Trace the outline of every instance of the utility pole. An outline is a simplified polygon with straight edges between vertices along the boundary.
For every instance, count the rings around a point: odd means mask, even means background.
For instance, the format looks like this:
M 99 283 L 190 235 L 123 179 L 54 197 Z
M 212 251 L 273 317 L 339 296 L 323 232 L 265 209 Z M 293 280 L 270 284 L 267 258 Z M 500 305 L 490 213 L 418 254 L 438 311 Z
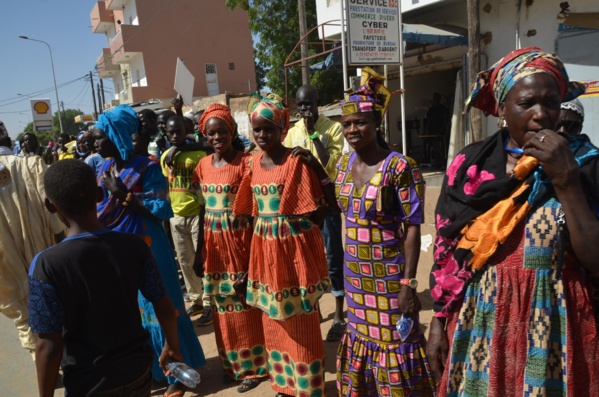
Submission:
M 59 110 L 58 108 L 60 118 L 62 118 L 65 114 L 64 101 L 61 101 L 59 105 Z M 62 107 L 62 116 L 60 112 Z M 67 131 L 63 131 L 63 133 L 67 133 Z
M 101 77 L 100 80 L 100 87 L 101 91 L 102 103 L 101 108 L 103 109 L 106 102 L 105 97 L 105 95 L 103 83 L 103 79 Z
M 97 90 L 98 102 L 99 114 L 102 114 L 103 112 L 103 106 L 101 98 L 100 87 L 99 83 L 98 85 L 97 83 Z
M 91 87 L 92 96 L 94 109 L 94 118 L 98 119 L 97 118 L 98 114 L 96 103 L 96 99 L 94 89 L 94 85 L 92 72 L 90 70 L 89 75 Z
M 302 70 L 302 84 L 306 85 L 310 84 L 310 74 L 308 56 L 308 48 L 307 37 L 304 41 L 304 37 L 307 33 L 307 28 L 305 8 L 305 0 L 298 0 L 298 13 L 299 21 L 300 37 L 302 41 L 300 45 L 300 51 L 302 60 L 301 64 Z
M 480 23 L 479 14 L 480 0 L 467 0 L 468 32 L 468 87 L 471 88 L 476 80 L 479 71 L 481 66 L 480 59 Z M 477 109 L 471 109 L 469 113 L 470 121 L 470 143 L 476 142 L 482 140 L 482 119 L 481 112 Z

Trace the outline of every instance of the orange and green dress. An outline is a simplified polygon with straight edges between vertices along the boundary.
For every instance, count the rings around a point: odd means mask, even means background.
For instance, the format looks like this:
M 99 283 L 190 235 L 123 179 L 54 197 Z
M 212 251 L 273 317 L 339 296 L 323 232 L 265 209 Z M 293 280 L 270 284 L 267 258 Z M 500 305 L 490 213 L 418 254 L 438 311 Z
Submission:
M 251 246 L 247 298 L 247 303 L 262 310 L 263 328 L 268 360 L 269 375 L 272 387 L 276 392 L 305 397 L 319 397 L 324 395 L 324 351 L 321 332 L 318 301 L 328 286 L 329 282 L 324 244 L 320 230 L 310 219 L 309 215 L 325 203 L 320 184 L 315 172 L 297 158 L 291 156 L 289 149 L 280 164 L 271 169 L 263 168 L 260 162 L 263 152 L 253 157 L 250 164 L 250 172 L 244 177 L 235 205 L 234 214 L 252 214 L 254 218 L 254 233 Z
M 239 153 L 232 162 L 219 168 L 214 167 L 212 163 L 214 154 L 204 158 L 198 164 L 193 179 L 199 181 L 206 208 L 204 220 L 205 280 L 205 293 L 213 297 L 214 326 L 218 351 L 225 373 L 234 379 L 238 380 L 264 377 L 268 374 L 262 326 L 261 310 L 251 307 L 244 307 L 233 289 L 233 284 L 248 271 L 250 245 L 252 237 L 251 218 L 245 215 L 233 216 L 232 209 L 241 181 L 248 168 L 248 155 Z

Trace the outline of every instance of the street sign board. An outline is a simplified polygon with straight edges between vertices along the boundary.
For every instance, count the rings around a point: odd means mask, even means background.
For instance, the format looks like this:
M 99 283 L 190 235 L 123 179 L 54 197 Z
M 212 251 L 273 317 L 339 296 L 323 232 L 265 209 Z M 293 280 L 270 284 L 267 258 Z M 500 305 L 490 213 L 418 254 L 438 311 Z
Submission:
M 53 127 L 51 122 L 34 122 L 34 129 L 37 131 L 49 131 L 53 130 Z
M 51 100 L 44 98 L 42 99 L 31 99 L 32 118 L 34 129 L 38 131 L 47 131 L 53 129 L 53 116 L 51 108 Z
M 594 97 L 599 96 L 599 81 L 581 81 L 584 85 L 585 83 L 586 90 L 584 94 L 580 95 L 580 97 Z
M 373 65 L 396 64 L 400 63 L 400 55 L 401 47 L 400 42 L 399 21 L 400 17 L 399 13 L 398 0 L 345 0 L 346 4 L 348 35 L 348 45 L 349 63 L 356 65 Z

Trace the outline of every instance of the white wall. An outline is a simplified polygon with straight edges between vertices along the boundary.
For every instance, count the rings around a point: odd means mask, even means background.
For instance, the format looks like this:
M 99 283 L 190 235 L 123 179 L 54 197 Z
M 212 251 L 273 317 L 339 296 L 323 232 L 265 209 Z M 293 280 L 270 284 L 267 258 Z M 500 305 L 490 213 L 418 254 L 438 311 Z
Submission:
M 136 4 L 135 0 L 131 0 L 129 1 L 125 1 L 124 4 L 123 15 L 124 13 L 124 20 L 121 22 L 124 24 L 135 25 L 139 25 L 139 21 L 137 12 L 136 8 Z M 142 1 L 144 0 L 139 0 Z
M 341 0 L 316 0 L 317 14 L 317 22 L 319 25 L 328 21 L 341 19 Z M 340 34 L 341 30 L 341 26 L 326 26 L 325 29 L 325 37 L 328 37 Z M 319 31 L 319 38 L 323 39 L 321 29 Z
M 144 61 L 143 54 L 139 53 L 131 58 L 129 62 L 130 69 L 131 73 L 130 77 L 131 81 L 131 85 L 134 87 L 145 87 L 148 85 Z
M 537 46 L 548 52 L 556 52 L 556 42 L 559 34 L 558 30 L 559 24 L 557 17 L 560 11 L 561 0 L 536 0 L 530 7 L 526 7 L 526 1 L 521 2 L 519 31 L 521 36 L 517 37 L 517 19 L 518 12 L 517 1 L 495 0 L 481 1 L 480 20 L 482 33 L 489 31 L 493 34 L 492 42 L 483 51 L 487 58 L 487 65 L 481 65 L 483 69 L 492 65 L 512 50 L 517 49 L 517 42 L 521 48 L 532 46 Z M 571 2 L 570 12 L 599 12 L 599 0 L 577 0 Z M 497 119 L 489 116 L 486 123 L 488 136 L 497 130 Z M 595 75 L 594 81 L 599 79 L 599 66 L 594 66 L 591 71 L 586 71 L 585 74 Z M 588 51 L 597 46 L 596 41 L 588 44 Z M 484 8 L 487 3 L 493 7 L 489 12 L 485 12 Z M 526 33 L 536 29 L 536 34 L 529 37 Z M 570 77 L 582 79 L 575 74 Z M 569 69 L 573 69 L 573 65 L 569 65 Z M 594 108 L 595 113 L 599 109 Z
M 401 0 L 401 5 L 402 13 L 407 12 L 418 9 L 422 7 L 438 3 L 441 3 L 448 0 Z
M 492 36 L 491 42 L 482 48 L 481 69 L 486 69 L 508 53 L 518 47 L 537 46 L 549 52 L 556 52 L 559 26 L 558 15 L 561 10 L 560 6 L 561 0 L 535 0 L 528 8 L 525 0 L 521 1 L 520 15 L 518 23 L 518 0 L 483 0 L 480 4 L 480 21 L 482 34 L 489 32 Z M 446 24 L 467 28 L 466 1 L 445 0 L 441 1 L 427 0 L 401 0 L 404 17 L 404 22 L 434 25 Z M 413 99 L 428 99 L 434 90 L 446 95 L 454 92 L 445 92 L 455 81 L 455 72 L 435 72 L 406 79 L 406 119 L 411 119 L 410 110 L 414 105 Z M 590 137 L 599 144 L 599 98 L 583 98 L 587 117 L 585 121 L 584 132 L 591 135 L 597 130 L 597 138 Z M 599 63 L 582 66 L 576 60 L 566 61 L 572 79 L 599 80 Z M 340 18 L 340 0 L 317 0 L 318 23 Z M 599 12 L 599 0 L 576 0 L 570 2 L 570 12 Z M 397 122 L 399 111 L 399 100 L 393 97 L 391 109 L 391 141 L 395 143 L 398 135 Z M 483 123 L 483 133 L 488 136 L 497 130 L 497 119 L 489 116 Z M 590 53 L 596 46 L 597 40 L 587 40 L 582 45 Z M 399 79 L 389 81 L 392 89 L 398 89 Z M 447 4 L 437 4 L 428 11 L 425 5 L 444 2 Z M 431 85 L 436 85 L 441 88 L 435 90 Z M 597 113 L 597 122 L 593 117 Z M 406 65 L 411 63 L 406 58 Z
M 557 44 L 557 54 L 564 62 L 571 80 L 580 81 L 595 81 L 599 80 L 599 52 L 590 50 L 599 40 L 599 31 L 588 31 L 586 32 L 570 33 L 559 38 Z M 599 144 L 599 97 L 582 97 L 580 100 L 585 109 L 585 117 L 582 132 L 588 135 L 593 143 Z

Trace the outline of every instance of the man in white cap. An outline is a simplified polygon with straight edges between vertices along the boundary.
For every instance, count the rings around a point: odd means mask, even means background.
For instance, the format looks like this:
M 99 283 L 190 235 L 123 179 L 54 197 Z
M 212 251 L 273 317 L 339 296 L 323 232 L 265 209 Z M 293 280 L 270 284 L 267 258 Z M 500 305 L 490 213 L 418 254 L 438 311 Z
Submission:
M 573 135 L 577 135 L 581 133 L 584 119 L 584 108 L 582 104 L 577 98 L 568 102 L 563 102 L 561 105 L 561 109 L 558 123 L 556 129 L 557 132 L 567 133 Z

